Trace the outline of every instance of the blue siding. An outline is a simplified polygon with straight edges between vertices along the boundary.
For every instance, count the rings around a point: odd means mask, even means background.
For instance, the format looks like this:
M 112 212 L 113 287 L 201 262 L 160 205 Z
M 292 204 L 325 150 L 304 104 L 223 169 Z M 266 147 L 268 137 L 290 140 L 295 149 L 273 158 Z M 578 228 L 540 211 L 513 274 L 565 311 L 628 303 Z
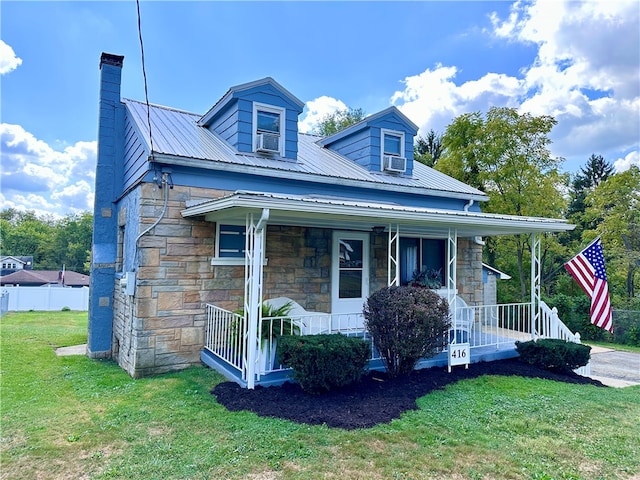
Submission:
M 228 100 L 226 105 L 219 106 L 218 110 L 209 122 L 209 128 L 239 152 L 250 153 L 254 151 L 253 140 L 254 127 L 253 122 L 253 103 L 259 103 L 285 109 L 284 130 L 285 151 L 284 158 L 296 161 L 298 149 L 297 142 L 297 133 L 298 117 L 302 109 L 283 92 L 270 83 L 266 82 L 241 90 L 235 90 Z
M 148 171 L 148 163 L 147 165 L 148 152 L 144 146 L 136 129 L 128 113 L 126 113 L 124 123 L 124 150 L 123 173 L 123 191 L 127 190 Z
M 462 210 L 467 203 L 466 200 L 380 190 L 353 187 L 271 177 L 266 177 L 241 173 L 218 171 L 213 175 L 208 171 L 202 170 L 198 171 L 185 167 L 173 166 L 172 177 L 174 184 L 233 191 L 238 190 L 244 190 L 283 194 L 300 195 L 323 195 L 335 197 L 342 197 L 363 202 L 384 202 L 416 207 L 434 208 L 454 210 Z M 477 203 L 469 210 L 474 211 L 478 209 Z

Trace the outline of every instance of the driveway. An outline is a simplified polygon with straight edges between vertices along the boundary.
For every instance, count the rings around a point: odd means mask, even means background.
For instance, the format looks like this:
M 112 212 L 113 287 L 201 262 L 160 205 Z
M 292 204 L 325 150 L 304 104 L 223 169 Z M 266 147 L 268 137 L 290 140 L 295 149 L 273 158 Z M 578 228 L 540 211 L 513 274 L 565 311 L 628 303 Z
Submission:
M 592 378 L 596 379 L 607 385 L 617 387 L 622 387 L 632 385 L 640 385 L 640 353 L 635 353 L 619 351 L 601 347 L 592 347 L 590 369 Z

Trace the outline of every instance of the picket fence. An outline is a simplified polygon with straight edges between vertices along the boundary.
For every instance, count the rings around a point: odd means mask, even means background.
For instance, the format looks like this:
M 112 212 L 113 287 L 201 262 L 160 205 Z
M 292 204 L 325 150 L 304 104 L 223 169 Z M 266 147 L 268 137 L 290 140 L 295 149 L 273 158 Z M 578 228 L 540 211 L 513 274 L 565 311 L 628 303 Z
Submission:
M 49 285 L 40 287 L 10 286 L 2 287 L 1 291 L 2 303 L 6 302 L 6 310 L 11 311 L 59 311 L 66 309 L 81 311 L 88 311 L 89 299 L 89 288 L 85 287 L 73 288 Z

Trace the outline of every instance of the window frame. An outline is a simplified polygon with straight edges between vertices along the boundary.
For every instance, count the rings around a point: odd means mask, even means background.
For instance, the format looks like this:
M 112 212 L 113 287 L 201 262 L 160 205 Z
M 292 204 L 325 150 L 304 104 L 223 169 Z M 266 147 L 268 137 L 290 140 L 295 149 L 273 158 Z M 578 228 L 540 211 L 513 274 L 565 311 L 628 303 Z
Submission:
M 402 246 L 402 240 L 418 240 L 418 256 L 417 260 L 418 264 L 418 269 L 421 269 L 424 262 L 424 241 L 426 240 L 437 241 L 441 243 L 443 248 L 442 255 L 442 266 L 440 267 L 442 270 L 442 284 L 441 288 L 446 288 L 448 280 L 447 261 L 447 240 L 442 238 L 436 237 L 413 235 L 407 235 L 403 236 L 400 236 L 398 240 Z M 404 273 L 401 269 L 399 272 L 400 285 L 408 285 L 410 281 L 405 282 L 404 283 L 402 273 Z M 401 247 L 399 252 L 400 258 L 398 258 L 399 267 L 402 268 L 403 261 L 402 256 L 402 249 Z M 408 273 L 407 278 L 410 279 L 413 275 L 413 271 Z
M 274 135 L 277 133 L 258 129 L 258 116 L 259 112 L 271 113 L 279 115 L 279 131 L 277 134 L 279 137 L 279 149 L 278 153 L 280 156 L 284 156 L 285 135 L 286 119 L 286 109 L 281 107 L 255 102 L 253 103 L 252 124 L 252 150 L 257 153 L 257 135 L 261 133 L 266 133 Z
M 211 265 L 232 266 L 241 266 L 245 265 L 246 259 L 246 225 L 238 223 L 230 222 L 226 223 L 216 222 L 215 245 L 215 255 L 211 260 Z M 242 256 L 220 256 L 220 240 L 221 228 L 230 226 L 244 229 L 241 235 L 245 238 L 245 246 L 242 250 Z M 263 265 L 267 265 L 268 260 L 265 256 L 263 260 Z

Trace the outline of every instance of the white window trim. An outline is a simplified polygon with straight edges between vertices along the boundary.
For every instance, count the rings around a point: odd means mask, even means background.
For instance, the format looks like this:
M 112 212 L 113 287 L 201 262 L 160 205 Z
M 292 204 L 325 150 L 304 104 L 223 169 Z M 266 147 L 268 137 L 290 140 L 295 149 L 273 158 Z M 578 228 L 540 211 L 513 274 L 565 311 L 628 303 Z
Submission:
M 279 152 L 277 153 L 281 156 L 284 156 L 285 136 L 285 132 L 286 120 L 285 122 L 286 109 L 262 103 L 255 102 L 253 103 L 252 124 L 252 150 L 256 153 L 257 137 L 257 119 L 258 111 L 261 111 L 279 114 L 280 120 L 279 130 L 280 130 Z
M 384 155 L 391 155 L 384 152 L 384 139 L 385 135 L 391 135 L 400 137 L 400 157 L 406 158 L 405 155 L 405 132 L 381 128 L 380 147 L 380 170 L 384 172 L 384 163 L 383 159 Z

